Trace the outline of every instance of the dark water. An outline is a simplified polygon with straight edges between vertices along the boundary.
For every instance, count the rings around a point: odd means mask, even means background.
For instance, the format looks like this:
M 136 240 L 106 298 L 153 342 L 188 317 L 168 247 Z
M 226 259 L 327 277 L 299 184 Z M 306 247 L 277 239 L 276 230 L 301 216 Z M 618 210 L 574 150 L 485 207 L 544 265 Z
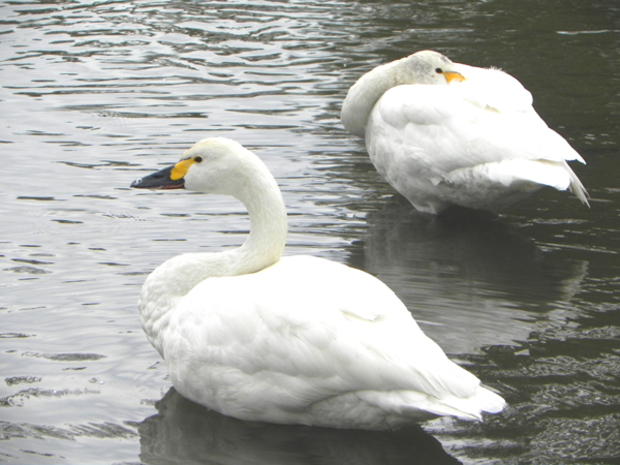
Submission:
M 0 375 L 0 463 L 136 463 L 393 464 L 492 463 L 513 464 L 620 463 L 620 186 L 620 6 L 614 1 L 547 0 L 534 3 L 509 1 L 344 2 L 194 2 L 144 1 L 0 2 Z M 242 243 L 248 224 L 242 208 L 235 200 L 182 193 L 141 193 L 126 188 L 133 179 L 175 159 L 197 139 L 219 134 L 240 140 L 264 159 L 281 185 L 290 214 L 289 254 L 316 254 L 365 269 L 381 278 L 397 292 L 426 331 L 455 359 L 505 396 L 511 407 L 481 423 L 440 420 L 390 434 L 252 424 L 226 418 L 190 403 L 171 391 L 165 368 L 141 332 L 135 304 L 144 277 L 163 260 L 186 251 L 219 250 Z M 435 220 L 416 213 L 382 181 L 368 160 L 362 142 L 346 135 L 338 119 L 340 104 L 349 86 L 364 72 L 379 64 L 430 47 L 466 64 L 502 67 L 533 92 L 537 111 L 583 155 L 589 165 L 574 167 L 592 196 L 590 210 L 568 194 L 546 190 L 498 215 L 456 211 Z

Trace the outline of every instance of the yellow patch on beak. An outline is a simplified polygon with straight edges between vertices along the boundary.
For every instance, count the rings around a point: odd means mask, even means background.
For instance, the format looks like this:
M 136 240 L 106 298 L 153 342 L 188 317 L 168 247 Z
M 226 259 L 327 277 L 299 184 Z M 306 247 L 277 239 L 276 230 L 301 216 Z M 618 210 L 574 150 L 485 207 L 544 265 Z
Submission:
M 173 168 L 171 172 L 170 178 L 174 181 L 178 180 L 182 178 L 186 175 L 189 168 L 194 162 L 193 158 L 183 160 L 179 161 Z
M 445 71 L 447 72 L 443 72 L 443 74 L 446 79 L 448 83 L 450 83 L 454 80 L 457 82 L 461 82 L 467 80 L 460 73 L 451 71 Z

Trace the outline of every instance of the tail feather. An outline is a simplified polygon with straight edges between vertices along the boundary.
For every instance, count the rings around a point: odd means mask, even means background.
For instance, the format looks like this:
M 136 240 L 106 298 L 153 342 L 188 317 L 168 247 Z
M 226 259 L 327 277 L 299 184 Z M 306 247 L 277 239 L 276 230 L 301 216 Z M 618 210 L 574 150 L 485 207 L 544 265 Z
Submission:
M 589 207 L 588 194 L 584 186 L 565 160 L 555 161 L 540 159 L 536 160 L 528 159 L 512 159 L 494 163 L 479 165 L 471 169 L 493 181 L 498 182 L 506 186 L 517 185 L 521 183 L 532 183 L 552 187 L 558 190 L 565 190 L 569 189 L 582 203 Z M 462 177 L 464 173 L 458 173 L 459 169 L 449 174 L 450 178 L 458 179 L 458 177 Z
M 584 204 L 589 207 L 590 207 L 588 200 L 589 195 L 587 191 L 580 180 L 572 170 L 570 170 L 570 191 Z
M 471 397 L 461 398 L 454 396 L 447 396 L 441 399 L 420 392 L 403 390 L 386 392 L 369 391 L 359 392 L 358 396 L 366 402 L 380 407 L 384 410 L 393 412 L 400 415 L 418 418 L 441 416 L 452 416 L 466 420 L 482 420 L 482 412 L 491 413 L 499 413 L 505 408 L 506 402 L 502 397 L 486 388 L 479 386 Z
M 441 399 L 442 403 L 456 409 L 466 415 L 471 415 L 480 421 L 482 412 L 489 413 L 500 413 L 506 406 L 506 401 L 500 396 L 487 388 L 480 386 L 474 395 L 466 399 L 454 397 Z

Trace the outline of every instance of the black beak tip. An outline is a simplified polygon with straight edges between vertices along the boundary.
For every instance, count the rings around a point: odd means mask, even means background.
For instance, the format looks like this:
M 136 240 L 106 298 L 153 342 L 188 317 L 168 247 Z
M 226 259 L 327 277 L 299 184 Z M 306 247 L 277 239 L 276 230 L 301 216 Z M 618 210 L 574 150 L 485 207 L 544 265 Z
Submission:
M 134 180 L 130 185 L 131 188 L 160 190 L 180 189 L 184 188 L 184 178 L 176 179 L 171 179 L 171 173 L 174 167 L 175 166 L 170 166 L 159 171 Z

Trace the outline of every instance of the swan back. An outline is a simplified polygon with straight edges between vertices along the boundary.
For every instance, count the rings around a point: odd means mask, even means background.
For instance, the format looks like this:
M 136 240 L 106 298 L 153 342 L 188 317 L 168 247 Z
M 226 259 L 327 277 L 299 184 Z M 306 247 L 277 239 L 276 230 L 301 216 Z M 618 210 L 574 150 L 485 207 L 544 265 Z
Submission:
M 401 301 L 385 284 L 368 274 L 322 258 L 305 256 L 290 256 L 255 274 L 206 280 L 199 284 L 180 303 L 172 318 L 164 350 L 174 386 L 185 396 L 228 415 L 249 420 L 374 429 L 393 427 L 440 415 L 452 415 L 467 419 L 481 419 L 481 411 L 498 412 L 504 407 L 504 400 L 481 386 L 477 378 L 448 359 L 440 347 L 424 335 Z M 200 378 L 202 383 L 187 382 L 189 373 Z

